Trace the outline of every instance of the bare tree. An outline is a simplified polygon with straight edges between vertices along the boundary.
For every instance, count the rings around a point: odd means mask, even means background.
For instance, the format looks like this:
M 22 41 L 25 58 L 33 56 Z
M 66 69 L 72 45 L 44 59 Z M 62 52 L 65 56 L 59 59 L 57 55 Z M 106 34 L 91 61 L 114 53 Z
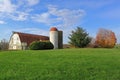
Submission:
M 0 50 L 8 50 L 9 43 L 8 42 L 6 39 L 2 39 L 0 42 Z

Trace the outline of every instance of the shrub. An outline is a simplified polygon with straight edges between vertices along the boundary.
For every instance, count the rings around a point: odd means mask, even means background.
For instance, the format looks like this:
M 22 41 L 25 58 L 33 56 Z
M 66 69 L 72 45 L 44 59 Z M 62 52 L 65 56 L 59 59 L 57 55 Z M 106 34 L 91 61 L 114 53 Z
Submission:
M 52 43 L 50 42 L 45 42 L 44 49 L 53 49 L 54 47 Z
M 39 41 L 35 41 L 31 43 L 29 47 L 31 50 L 40 50 L 53 49 L 54 46 L 53 45 L 51 42 L 43 42 Z
M 31 43 L 29 47 L 31 50 L 39 50 L 39 42 L 37 41 L 35 41 Z

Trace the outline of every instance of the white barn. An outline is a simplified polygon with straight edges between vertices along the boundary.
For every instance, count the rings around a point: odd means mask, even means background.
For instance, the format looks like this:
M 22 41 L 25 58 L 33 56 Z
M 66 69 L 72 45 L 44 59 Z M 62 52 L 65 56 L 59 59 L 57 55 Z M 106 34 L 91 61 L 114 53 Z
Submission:
M 36 41 L 48 41 L 49 39 L 49 37 L 48 36 L 44 36 L 40 35 L 30 34 L 18 32 L 13 32 L 12 36 L 10 38 L 9 45 L 9 49 L 12 50 L 22 50 L 27 49 L 31 42 Z

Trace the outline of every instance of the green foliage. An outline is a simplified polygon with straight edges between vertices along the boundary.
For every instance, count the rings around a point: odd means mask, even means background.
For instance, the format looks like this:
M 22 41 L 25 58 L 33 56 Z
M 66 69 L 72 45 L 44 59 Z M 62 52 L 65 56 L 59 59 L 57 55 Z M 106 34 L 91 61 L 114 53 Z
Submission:
M 79 27 L 76 27 L 78 28 L 74 31 L 72 31 L 72 32 L 68 38 L 70 39 L 70 42 L 68 42 L 76 47 L 80 47 L 81 48 L 85 47 L 90 43 L 91 39 L 88 35 L 88 33 L 83 29 Z
M 50 42 L 43 42 L 45 43 L 44 48 L 47 49 L 53 49 L 54 47 L 52 43 Z
M 53 50 L 42 50 L 36 51 L 32 50 L 20 51 L 4 51 L 0 52 L 0 80 L 119 80 L 120 78 L 120 50 L 118 49 L 88 49 L 84 48 L 86 49 L 71 49 Z
M 35 41 L 31 43 L 29 47 L 31 50 L 40 50 L 53 49 L 54 46 L 53 45 L 51 42 L 45 42 Z

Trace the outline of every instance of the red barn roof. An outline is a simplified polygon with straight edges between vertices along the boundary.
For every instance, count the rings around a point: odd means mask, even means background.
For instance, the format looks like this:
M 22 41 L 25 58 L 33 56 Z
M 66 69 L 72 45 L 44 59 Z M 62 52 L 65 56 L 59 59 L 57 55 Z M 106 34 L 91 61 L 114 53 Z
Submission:
M 36 41 L 42 41 L 49 40 L 49 37 L 47 36 L 38 35 L 25 33 L 18 32 L 14 32 L 12 33 L 17 33 L 19 35 L 21 43 L 22 42 L 26 42 L 28 46 L 29 45 L 30 45 L 31 42 Z

